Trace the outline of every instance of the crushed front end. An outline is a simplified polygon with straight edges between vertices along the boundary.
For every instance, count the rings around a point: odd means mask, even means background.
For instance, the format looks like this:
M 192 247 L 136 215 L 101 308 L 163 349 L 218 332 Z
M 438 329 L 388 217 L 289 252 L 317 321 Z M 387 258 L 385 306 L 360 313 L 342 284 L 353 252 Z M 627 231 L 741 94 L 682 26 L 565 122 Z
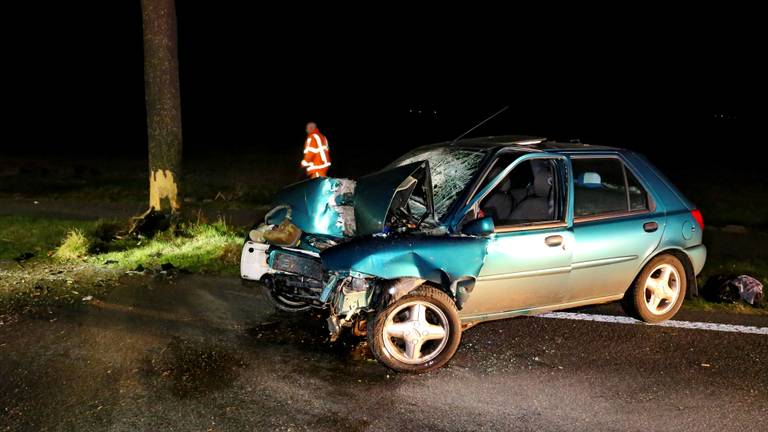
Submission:
M 323 263 L 321 252 L 361 237 L 401 235 L 421 227 L 435 228 L 428 162 L 417 162 L 367 176 L 355 181 L 346 179 L 324 178 L 314 179 L 291 185 L 278 194 L 274 207 L 265 217 L 264 223 L 255 226 L 249 233 L 243 248 L 241 259 L 241 275 L 244 280 L 262 282 L 265 295 L 278 309 L 295 312 L 318 308 L 329 312 L 329 329 L 333 338 L 338 336 L 342 327 L 360 324 L 361 320 L 374 305 L 379 291 L 379 284 L 376 277 L 345 268 L 329 270 Z
M 327 312 L 331 338 L 335 339 L 346 326 L 359 334 L 365 331 L 365 320 L 380 304 L 397 299 L 427 282 L 446 290 L 459 309 L 471 290 L 486 253 L 487 239 L 452 235 L 436 221 L 429 161 L 408 163 L 361 178 L 357 181 L 328 178 L 313 179 L 290 186 L 277 195 L 274 208 L 265 216 L 265 221 L 251 230 L 244 245 L 241 260 L 241 277 L 250 281 L 261 281 L 265 296 L 280 310 L 296 312 L 317 308 Z
M 242 277 L 247 280 L 257 280 L 262 282 L 264 295 L 279 309 L 291 312 L 305 311 L 313 308 L 326 310 L 328 314 L 328 326 L 332 340 L 339 336 L 343 327 L 351 327 L 356 324 L 355 331 L 360 332 L 364 327 L 360 323 L 374 303 L 374 297 L 378 292 L 377 278 L 352 271 L 325 271 L 319 253 L 299 248 L 270 245 L 249 240 L 244 245 L 241 261 Z

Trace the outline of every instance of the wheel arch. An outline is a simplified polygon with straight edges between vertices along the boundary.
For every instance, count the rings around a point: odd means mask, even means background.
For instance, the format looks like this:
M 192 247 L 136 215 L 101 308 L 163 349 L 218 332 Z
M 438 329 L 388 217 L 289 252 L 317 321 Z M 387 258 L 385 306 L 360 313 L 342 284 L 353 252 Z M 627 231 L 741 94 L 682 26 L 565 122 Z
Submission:
M 447 272 L 439 269 L 439 278 L 402 277 L 385 280 L 382 286 L 384 291 L 389 295 L 389 298 L 395 300 L 422 286 L 428 286 L 440 290 L 449 296 L 460 310 L 474 288 L 476 278 L 472 275 L 466 275 L 452 279 Z
M 669 247 L 658 251 L 657 251 L 649 256 L 642 264 L 637 271 L 636 275 L 627 291 L 632 287 L 644 269 L 650 261 L 661 255 L 671 255 L 677 258 L 682 264 L 685 270 L 687 286 L 686 294 L 686 298 L 689 298 L 698 296 L 698 285 L 692 261 L 689 255 L 683 249 L 675 247 Z

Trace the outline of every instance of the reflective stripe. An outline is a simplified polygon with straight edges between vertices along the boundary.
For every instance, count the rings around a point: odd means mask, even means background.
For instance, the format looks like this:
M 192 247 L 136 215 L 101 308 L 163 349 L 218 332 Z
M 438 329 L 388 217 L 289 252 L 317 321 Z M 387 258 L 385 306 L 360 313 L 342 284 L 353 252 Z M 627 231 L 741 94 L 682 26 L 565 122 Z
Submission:
M 331 163 L 327 162 L 326 163 L 319 165 L 312 165 L 307 167 L 306 169 L 308 172 L 318 170 L 331 166 Z
M 304 154 L 310 153 L 319 154 L 323 164 L 316 165 L 312 162 L 302 161 L 301 165 L 306 167 L 307 173 L 319 171 L 326 168 L 331 165 L 327 153 L 329 149 L 326 139 L 324 143 L 324 139 L 319 134 L 315 133 L 307 138 L 304 150 Z M 317 144 L 313 146 L 313 140 Z
M 319 152 L 323 163 L 328 163 L 328 162 L 325 151 L 324 151 L 322 147 L 321 147 Z
M 601 322 L 627 324 L 632 324 L 647 325 L 651 327 L 667 327 L 728 332 L 768 335 L 768 327 L 762 327 L 717 323 L 670 320 L 655 324 L 648 324 L 630 317 L 568 312 L 551 312 L 540 315 L 536 317 L 544 318 L 565 319 Z
M 319 136 L 318 134 L 312 134 L 312 137 L 316 140 L 317 146 L 317 152 L 320 153 L 321 158 L 324 164 L 328 163 L 327 157 L 325 153 L 328 149 L 326 145 L 323 145 L 322 141 Z

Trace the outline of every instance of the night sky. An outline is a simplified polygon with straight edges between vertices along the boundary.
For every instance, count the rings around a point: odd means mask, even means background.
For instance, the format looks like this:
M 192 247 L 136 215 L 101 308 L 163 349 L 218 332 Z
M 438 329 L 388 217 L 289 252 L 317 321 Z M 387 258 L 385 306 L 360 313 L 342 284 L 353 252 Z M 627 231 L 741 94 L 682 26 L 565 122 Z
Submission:
M 270 152 L 301 151 L 304 123 L 314 119 L 328 137 L 343 174 L 380 166 L 413 146 L 451 139 L 506 104 L 511 109 L 472 135 L 527 134 L 639 149 L 667 169 L 681 162 L 710 166 L 730 158 L 712 146 L 759 148 L 764 144 L 757 127 L 763 118 L 764 69 L 756 24 L 731 19 L 729 11 L 645 11 L 629 10 L 577 11 L 602 16 L 586 22 L 574 12 L 524 14 L 505 10 L 450 11 L 403 9 L 331 11 L 297 6 L 280 12 L 239 3 L 178 1 L 178 14 L 182 110 L 185 157 L 202 157 L 218 151 L 258 158 Z M 4 29 L 6 110 L 0 152 L 45 157 L 108 155 L 139 159 L 146 158 L 141 22 L 139 0 L 32 6 L 5 14 L 13 27 Z M 369 157 L 382 149 L 383 155 L 373 162 Z M 757 165 L 748 163 L 749 170 L 762 171 Z

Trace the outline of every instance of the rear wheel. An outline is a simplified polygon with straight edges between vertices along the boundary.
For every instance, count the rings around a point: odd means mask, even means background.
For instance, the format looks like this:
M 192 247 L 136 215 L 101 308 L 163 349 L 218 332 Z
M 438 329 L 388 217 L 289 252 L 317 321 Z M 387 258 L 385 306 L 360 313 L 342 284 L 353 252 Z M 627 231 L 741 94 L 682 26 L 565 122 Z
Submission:
M 626 293 L 622 304 L 629 315 L 650 323 L 658 323 L 669 319 L 675 315 L 681 306 L 684 298 L 687 286 L 686 272 L 683 265 L 678 258 L 665 254 L 652 259 L 644 268 L 630 290 Z
M 461 325 L 455 303 L 447 294 L 433 287 L 422 286 L 399 299 L 381 307 L 367 322 L 367 337 L 374 356 L 387 367 L 400 372 L 421 373 L 436 369 L 447 363 L 455 353 L 461 338 Z

